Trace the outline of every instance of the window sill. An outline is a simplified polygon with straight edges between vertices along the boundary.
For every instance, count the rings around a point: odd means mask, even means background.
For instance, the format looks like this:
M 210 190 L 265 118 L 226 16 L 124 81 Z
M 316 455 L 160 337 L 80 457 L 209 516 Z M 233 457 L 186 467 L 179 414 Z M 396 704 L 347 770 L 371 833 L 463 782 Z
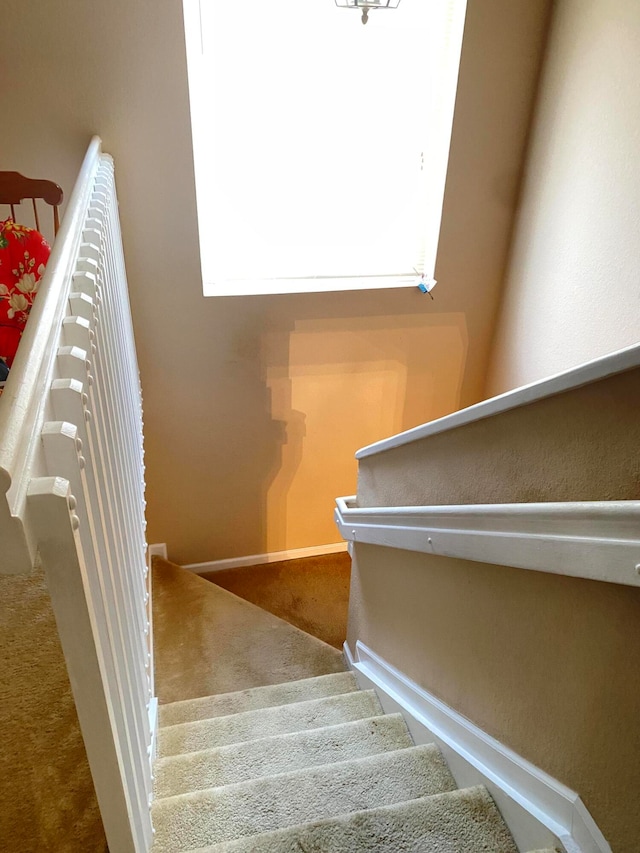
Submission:
M 402 275 L 350 277 L 322 278 L 261 279 L 209 281 L 205 279 L 203 283 L 203 296 L 241 296 L 328 292 L 395 288 L 406 287 L 417 287 L 421 277 L 412 274 Z

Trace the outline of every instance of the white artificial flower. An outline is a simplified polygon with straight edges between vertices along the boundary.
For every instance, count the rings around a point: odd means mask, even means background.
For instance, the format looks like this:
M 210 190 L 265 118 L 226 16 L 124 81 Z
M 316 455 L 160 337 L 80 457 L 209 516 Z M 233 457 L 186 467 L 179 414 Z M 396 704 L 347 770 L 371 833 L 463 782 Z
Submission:
M 11 319 L 14 317 L 16 312 L 26 312 L 29 307 L 29 303 L 25 296 L 19 293 L 13 293 L 10 298 L 9 301 L 10 308 L 7 313 L 8 318 Z
M 23 293 L 33 293 L 37 291 L 39 282 L 37 281 L 34 273 L 25 273 L 17 280 L 17 288 Z

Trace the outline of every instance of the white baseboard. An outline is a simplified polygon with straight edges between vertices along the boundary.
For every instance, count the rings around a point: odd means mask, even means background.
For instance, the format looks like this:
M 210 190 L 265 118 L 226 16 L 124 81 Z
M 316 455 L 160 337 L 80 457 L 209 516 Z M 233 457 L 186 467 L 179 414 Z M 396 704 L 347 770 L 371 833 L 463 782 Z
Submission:
M 611 848 L 577 794 L 493 738 L 414 682 L 358 640 L 354 656 L 346 642 L 344 646 L 345 658 L 362 688 L 376 688 L 385 712 L 402 712 L 416 744 L 437 741 L 458 784 L 462 788 L 484 783 L 490 792 L 510 829 L 520 850 L 552 848 L 561 844 L 568 853 L 611 853 Z
M 157 543 L 153 544 L 148 544 L 148 559 L 150 563 L 153 556 L 158 556 L 166 560 L 168 559 L 167 552 L 167 547 L 166 543 Z
M 290 560 L 319 556 L 347 551 L 347 542 L 336 543 L 309 547 L 247 556 L 186 565 L 182 567 L 195 573 L 200 574 L 234 568 L 266 564 Z

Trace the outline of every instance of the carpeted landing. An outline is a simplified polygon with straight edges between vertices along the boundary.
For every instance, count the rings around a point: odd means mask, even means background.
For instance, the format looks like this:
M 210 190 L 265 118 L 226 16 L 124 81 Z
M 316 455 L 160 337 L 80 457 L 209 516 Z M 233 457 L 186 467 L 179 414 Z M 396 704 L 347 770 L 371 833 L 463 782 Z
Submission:
M 482 786 L 459 791 L 437 746 L 414 746 L 400 714 L 384 715 L 374 691 L 359 691 L 351 673 L 337 673 L 168 704 L 161 707 L 152 814 L 155 834 L 153 853 L 233 853 L 364 853 L 517 853 L 516 845 L 489 795 Z
M 351 568 L 351 558 L 347 552 L 336 553 L 209 572 L 200 576 L 275 615 L 306 632 L 341 650 L 346 639 Z
M 279 618 L 200 577 L 168 561 L 153 557 L 153 611 L 156 693 L 161 704 L 271 684 L 276 684 L 345 670 L 341 652 Z

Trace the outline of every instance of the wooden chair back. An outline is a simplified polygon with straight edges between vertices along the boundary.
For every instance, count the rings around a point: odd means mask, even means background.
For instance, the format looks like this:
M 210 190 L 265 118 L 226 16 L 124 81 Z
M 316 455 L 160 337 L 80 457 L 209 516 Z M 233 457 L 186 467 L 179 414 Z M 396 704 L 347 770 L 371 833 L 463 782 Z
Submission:
M 53 220 L 54 236 L 59 230 L 59 207 L 63 199 L 63 192 L 59 185 L 51 181 L 28 178 L 17 172 L 0 171 L 0 204 L 9 205 L 11 212 L 11 217 L 15 222 L 15 206 L 28 199 L 32 202 L 36 230 L 41 231 L 37 205 L 36 200 L 41 200 L 53 207 Z

